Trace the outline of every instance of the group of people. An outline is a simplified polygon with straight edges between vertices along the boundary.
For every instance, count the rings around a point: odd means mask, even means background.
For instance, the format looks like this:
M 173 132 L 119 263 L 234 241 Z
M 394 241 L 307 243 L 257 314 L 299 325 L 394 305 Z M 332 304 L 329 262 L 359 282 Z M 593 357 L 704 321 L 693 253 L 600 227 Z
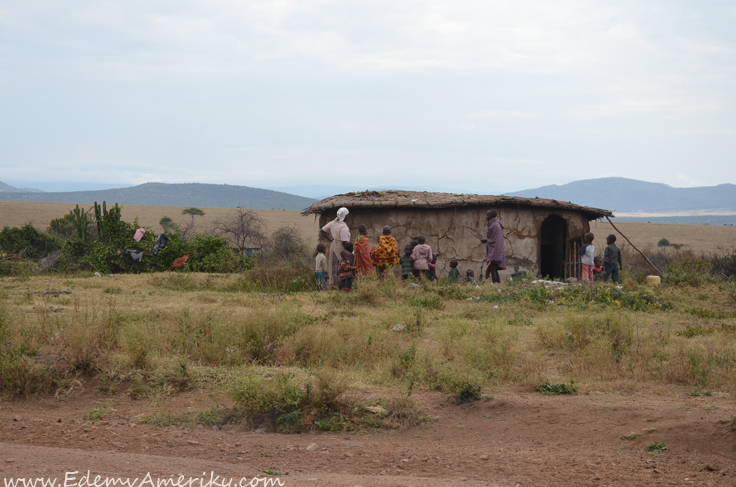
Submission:
M 582 269 L 582 280 L 589 282 L 601 279 L 604 281 L 611 279 L 615 282 L 620 281 L 620 276 L 619 271 L 622 267 L 621 249 L 615 244 L 617 239 L 615 235 L 611 234 L 606 239 L 607 246 L 604 251 L 603 259 L 599 256 L 595 256 L 595 247 L 593 244 L 594 234 L 589 232 L 584 235 L 584 243 L 578 252 L 581 257 Z
M 337 217 L 322 227 L 321 231 L 330 242 L 329 249 L 322 243 L 318 244 L 315 268 L 318 290 L 326 290 L 328 286 L 347 291 L 351 291 L 354 278 L 370 276 L 375 272 L 380 278 L 395 265 L 401 265 L 402 279 L 406 280 L 411 276 L 418 279 L 423 277 L 430 280 L 437 280 L 436 265 L 437 256 L 426 242 L 426 236 L 420 235 L 410 241 L 404 248 L 404 253 L 400 257 L 396 239 L 391 234 L 390 226 L 384 226 L 378 244 L 370 248 L 367 227 L 361 224 L 358 228 L 359 234 L 354 243 L 351 242 L 350 230 L 344 220 L 349 213 L 349 209 L 342 207 L 337 212 Z M 487 215 L 487 238 L 480 241 L 487 244 L 486 279 L 500 283 L 498 271 L 506 268 L 506 264 L 503 235 L 503 226 L 497 218 L 496 210 L 488 210 Z M 449 280 L 459 281 L 458 261 L 453 259 L 450 263 Z M 474 272 L 470 268 L 466 272 L 465 282 L 475 283 Z
M 362 224 L 358 226 L 359 234 L 353 244 L 348 226 L 344 221 L 349 212 L 347 208 L 342 207 L 337 212 L 337 217 L 320 229 L 330 242 L 329 249 L 322 243 L 318 244 L 315 268 L 318 290 L 324 290 L 330 287 L 350 291 L 355 278 L 376 274 L 381 277 L 396 264 L 401 266 L 402 279 L 417 278 L 437 279 L 435 264 L 437 257 L 427 243 L 424 234 L 413 238 L 404 248 L 404 253 L 400 257 L 396 239 L 391 234 L 390 226 L 384 226 L 378 243 L 370 248 L 367 227 Z M 594 235 L 589 232 L 584 235 L 584 243 L 579 252 L 582 264 L 582 281 L 594 282 L 596 275 L 605 280 L 618 281 L 621 264 L 621 250 L 615 245 L 616 235 L 608 235 L 603 260 L 595 256 Z M 486 244 L 485 279 L 500 284 L 499 271 L 507 268 L 503 233 L 504 229 L 496 210 L 491 209 L 486 212 L 486 237 L 480 240 Z M 448 279 L 457 282 L 461 279 L 457 260 L 451 259 Z M 473 269 L 467 269 L 465 282 L 476 283 Z

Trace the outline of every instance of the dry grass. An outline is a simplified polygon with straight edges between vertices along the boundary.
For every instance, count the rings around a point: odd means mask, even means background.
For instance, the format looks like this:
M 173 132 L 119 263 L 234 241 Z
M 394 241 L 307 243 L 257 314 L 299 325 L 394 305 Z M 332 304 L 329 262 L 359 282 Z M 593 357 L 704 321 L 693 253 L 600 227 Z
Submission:
M 166 273 L 145 276 L 4 278 L 0 284 L 0 338 L 5 345 L 1 358 L 0 388 L 12 393 L 47 392 L 79 374 L 100 374 L 134 395 L 158 384 L 165 384 L 169 394 L 182 387 L 229 387 L 244 374 L 273 377 L 273 367 L 305 378 L 327 373 L 337 374 L 355 387 L 390 387 L 409 395 L 418 388 L 443 391 L 461 398 L 493 384 L 518 384 L 525 387 L 545 381 L 574 382 L 584 388 L 633 390 L 667 388 L 673 391 L 701 389 L 730 392 L 736 384 L 736 346 L 733 338 L 736 325 L 736 284 L 705 283 L 696 288 L 667 286 L 652 293 L 632 281 L 625 283 L 624 296 L 596 291 L 595 299 L 581 286 L 579 295 L 547 296 L 543 288 L 483 285 L 480 289 L 442 284 L 411 292 L 396 282 L 367 282 L 352 294 L 307 292 L 279 295 L 233 292 L 240 276 Z M 57 360 L 30 358 L 38 355 L 63 357 Z M 403 332 L 390 331 L 398 323 L 407 327 Z M 72 294 L 46 294 L 64 289 Z
M 76 206 L 71 203 L 19 202 L 0 201 L 0 228 L 7 226 L 12 227 L 18 227 L 30 222 L 39 230 L 45 231 L 52 219 L 62 217 Z M 318 229 L 313 217 L 302 217 L 299 211 L 287 210 L 253 210 L 265 221 L 268 227 L 269 234 L 284 226 L 296 226 L 300 231 L 303 239 L 311 246 L 316 243 Z M 122 219 L 131 222 L 137 217 L 141 225 L 152 228 L 156 231 L 162 231 L 158 221 L 164 216 L 168 216 L 176 222 L 183 222 L 191 220 L 189 216 L 181 215 L 185 207 L 130 205 L 122 205 Z M 195 218 L 196 230 L 210 232 L 214 220 L 226 218 L 231 209 L 227 208 L 203 208 L 204 216 Z M 91 205 L 81 203 L 80 207 L 87 208 Z
M 665 224 L 655 223 L 629 222 L 616 222 L 614 218 L 614 223 L 640 250 L 645 251 L 655 249 L 659 240 L 665 238 L 674 244 L 682 244 L 697 254 L 736 250 L 736 227 L 731 227 L 708 225 Z M 603 250 L 605 246 L 605 237 L 612 233 L 618 236 L 617 242 L 619 246 L 625 242 L 607 221 L 591 222 L 591 230 L 596 236 L 595 246 Z

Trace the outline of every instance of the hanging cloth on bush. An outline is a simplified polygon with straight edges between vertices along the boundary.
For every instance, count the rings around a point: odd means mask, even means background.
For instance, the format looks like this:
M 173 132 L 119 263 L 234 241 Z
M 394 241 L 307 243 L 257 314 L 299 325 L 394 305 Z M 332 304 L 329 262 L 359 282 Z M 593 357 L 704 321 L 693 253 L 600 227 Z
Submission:
M 127 249 L 125 253 L 131 256 L 132 260 L 135 262 L 142 262 L 143 252 L 143 251 L 136 250 L 132 249 Z
M 138 228 L 135 233 L 134 238 L 135 241 L 138 242 L 142 239 L 146 232 L 147 231 L 143 228 Z
M 160 252 L 159 251 L 165 247 L 169 239 L 169 237 L 165 234 L 160 234 L 158 238 L 152 251 L 153 254 L 156 255 Z
M 180 269 L 182 268 L 184 263 L 189 259 L 190 256 L 191 255 L 187 254 L 183 256 L 174 260 L 173 264 L 173 268 L 176 269 Z

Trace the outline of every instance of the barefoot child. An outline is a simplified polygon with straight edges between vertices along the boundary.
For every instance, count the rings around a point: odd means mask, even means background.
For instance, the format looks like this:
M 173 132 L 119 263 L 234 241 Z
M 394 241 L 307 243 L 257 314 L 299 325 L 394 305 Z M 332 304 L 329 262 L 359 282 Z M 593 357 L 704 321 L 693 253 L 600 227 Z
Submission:
M 466 271 L 466 275 L 465 282 L 469 284 L 477 284 L 477 283 L 474 278 L 474 272 L 471 268 Z
M 594 277 L 595 280 L 599 280 L 602 276 L 603 270 L 602 258 L 600 256 L 596 256 L 594 259 L 593 273 Z
M 358 226 L 359 235 L 354 242 L 354 250 L 356 273 L 359 276 L 366 276 L 371 274 L 372 270 L 372 266 L 370 254 L 369 239 L 366 225 L 362 224 Z
M 622 263 L 620 247 L 615 246 L 616 236 L 612 234 L 607 237 L 607 246 L 604 251 L 604 256 L 603 263 L 605 272 L 603 275 L 603 280 L 608 282 L 609 276 L 615 282 L 620 281 L 619 270 Z
M 449 264 L 450 265 L 449 278 L 452 282 L 458 282 L 460 274 L 458 269 L 457 268 L 458 264 L 458 260 L 452 259 Z
M 378 272 L 381 277 L 389 267 L 399 263 L 399 254 L 395 238 L 391 234 L 391 227 L 387 225 L 383 227 L 383 234 L 379 239 L 379 243 L 371 250 L 372 262 L 377 268 Z
M 412 251 L 413 249 L 410 244 L 404 247 L 404 254 L 400 257 L 400 261 L 402 272 L 402 279 L 405 280 L 413 273 L 413 267 L 414 261 L 411 257 Z
M 352 289 L 352 283 L 355 276 L 355 266 L 351 265 L 349 261 L 351 254 L 346 250 L 341 251 L 341 259 L 339 268 L 340 272 L 339 277 L 339 287 L 341 291 L 350 292 Z
M 321 243 L 316 246 L 317 253 L 316 257 L 315 268 L 315 273 L 317 288 L 318 291 L 322 291 L 326 290 L 326 284 L 328 267 L 327 262 L 326 255 L 326 248 L 325 244 Z
M 426 238 L 423 234 L 417 237 L 418 244 L 414 249 L 411 256 L 414 261 L 414 276 L 418 278 L 422 275 L 429 279 L 429 264 L 432 260 L 432 254 L 431 247 L 425 244 Z
M 593 271 L 595 252 L 595 247 L 592 243 L 594 239 L 594 233 L 589 232 L 584 235 L 584 244 L 577 253 L 581 256 L 582 268 L 582 281 L 587 281 L 592 283 L 594 278 Z

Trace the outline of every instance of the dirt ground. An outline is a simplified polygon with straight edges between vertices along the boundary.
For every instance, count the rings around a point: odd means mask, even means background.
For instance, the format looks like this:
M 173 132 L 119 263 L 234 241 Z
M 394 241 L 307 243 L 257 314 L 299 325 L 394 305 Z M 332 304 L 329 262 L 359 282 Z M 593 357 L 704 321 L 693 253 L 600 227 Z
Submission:
M 88 385 L 83 392 L 73 392 L 65 398 L 37 397 L 0 402 L 0 476 L 6 479 L 50 477 L 63 484 L 65 472 L 78 471 L 75 482 L 89 470 L 93 476 L 141 479 L 149 472 L 154 481 L 175 476 L 197 477 L 214 475 L 237 480 L 262 476 L 265 469 L 289 474 L 278 477 L 285 486 L 553 486 L 736 485 L 736 435 L 733 431 L 734 400 L 724 397 L 689 397 L 684 390 L 669 396 L 619 395 L 584 389 L 576 396 L 545 396 L 518 388 L 495 390 L 491 398 L 458 407 L 447 394 L 423 393 L 415 397 L 420 407 L 431 419 L 423 425 L 400 431 L 352 433 L 318 433 L 289 435 L 241 430 L 237 427 L 212 427 L 150 426 L 141 419 L 151 412 L 151 401 L 99 395 Z M 192 392 L 165 398 L 173 414 L 184 414 L 202 399 Z M 87 413 L 102 402 L 111 406 L 103 420 L 89 421 Z M 664 442 L 668 449 L 656 456 L 644 451 L 651 442 Z M 640 434 L 634 439 L 621 439 L 632 432 Z

